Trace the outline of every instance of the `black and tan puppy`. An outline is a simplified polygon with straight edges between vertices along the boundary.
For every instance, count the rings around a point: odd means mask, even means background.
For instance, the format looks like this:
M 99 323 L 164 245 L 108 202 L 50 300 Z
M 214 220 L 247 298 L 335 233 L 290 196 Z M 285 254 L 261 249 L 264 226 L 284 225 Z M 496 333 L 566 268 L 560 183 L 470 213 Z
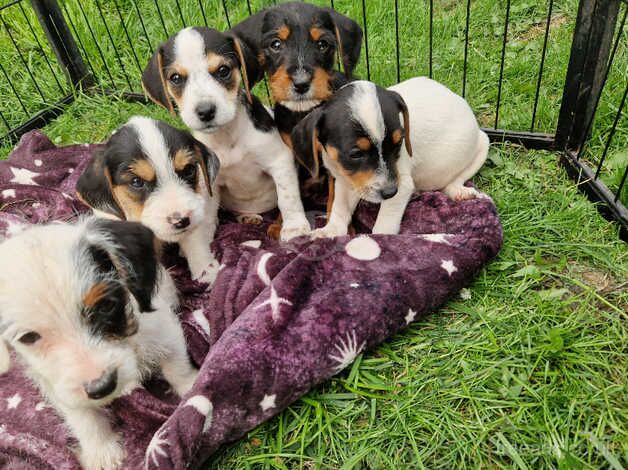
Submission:
M 266 9 L 250 17 L 233 28 L 231 32 L 241 39 L 249 49 L 255 52 L 260 65 L 268 74 L 272 96 L 275 103 L 275 119 L 283 140 L 291 146 L 290 134 L 294 126 L 314 108 L 330 98 L 333 92 L 349 80 L 358 61 L 362 42 L 362 30 L 356 22 L 332 9 L 299 2 L 289 2 Z M 333 69 L 338 54 L 341 58 L 344 71 L 344 76 Z

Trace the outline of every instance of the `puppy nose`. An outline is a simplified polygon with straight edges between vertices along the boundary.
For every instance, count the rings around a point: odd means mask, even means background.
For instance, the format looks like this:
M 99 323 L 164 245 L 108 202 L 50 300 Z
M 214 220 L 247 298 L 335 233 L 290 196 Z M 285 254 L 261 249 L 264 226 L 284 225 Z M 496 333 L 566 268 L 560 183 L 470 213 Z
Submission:
M 299 68 L 292 75 L 292 80 L 294 89 L 297 93 L 302 94 L 306 93 L 310 88 L 312 77 L 311 73 L 309 73 L 307 69 Z
M 200 120 L 204 122 L 209 122 L 213 120 L 215 116 L 216 112 L 216 106 L 213 104 L 207 104 L 203 105 L 199 105 L 196 109 L 196 112 Z
M 188 227 L 190 224 L 190 219 L 189 215 L 185 215 L 178 213 L 180 212 L 175 212 L 167 217 L 167 221 L 177 229 L 182 229 Z
M 309 90 L 310 86 L 310 80 L 308 79 L 299 81 L 295 79 L 293 82 L 293 85 L 296 92 L 300 94 L 304 94 Z
M 111 394 L 115 389 L 117 385 L 117 371 L 115 370 L 109 372 L 105 372 L 101 377 L 85 384 L 84 385 L 84 389 L 87 395 L 91 399 L 98 399 L 103 398 Z
M 380 192 L 380 193 L 383 199 L 389 199 L 393 197 L 397 194 L 398 190 L 399 189 L 395 186 L 384 187 Z

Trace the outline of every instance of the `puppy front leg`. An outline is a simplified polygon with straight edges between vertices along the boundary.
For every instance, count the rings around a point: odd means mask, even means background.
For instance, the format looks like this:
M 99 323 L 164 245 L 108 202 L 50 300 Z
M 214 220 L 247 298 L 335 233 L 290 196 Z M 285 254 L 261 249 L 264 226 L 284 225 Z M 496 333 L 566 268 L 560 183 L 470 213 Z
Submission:
M 312 238 L 329 238 L 337 236 L 342 236 L 348 234 L 348 226 L 351 220 L 354 211 L 360 199 L 358 193 L 351 188 L 348 183 L 345 182 L 343 178 L 336 178 L 334 184 L 334 197 L 330 215 L 326 225 L 319 229 L 314 230 L 311 235 Z
M 174 314 L 170 313 L 168 321 L 163 323 L 169 323 L 166 335 L 163 339 L 169 343 L 169 353 L 162 361 L 160 365 L 164 376 L 179 396 L 185 395 L 192 387 L 199 372 L 191 364 L 188 356 L 183 332 L 180 324 Z
M 294 159 L 291 153 L 282 151 L 281 156 L 275 159 L 274 165 L 267 169 L 274 181 L 276 185 L 278 201 L 278 205 L 283 220 L 280 238 L 285 241 L 295 237 L 310 233 L 311 229 L 306 217 L 300 195 L 298 177 Z
M 219 264 L 212 253 L 210 248 L 210 244 L 214 237 L 217 225 L 218 202 L 215 197 L 209 200 L 205 215 L 205 219 L 202 223 L 179 242 L 180 249 L 188 263 L 192 279 L 213 284 L 219 269 Z M 213 194 L 217 194 L 216 190 Z
M 78 440 L 80 447 L 79 457 L 82 465 L 86 470 L 112 470 L 121 468 L 125 456 L 125 452 L 120 442 L 118 435 L 114 433 L 107 418 L 99 409 L 83 408 L 68 408 L 62 406 L 58 408 L 62 413 L 73 434 Z
M 410 174 L 402 174 L 400 176 L 397 194 L 393 197 L 382 202 L 378 214 L 376 221 L 372 230 L 372 234 L 398 234 L 400 229 L 400 225 L 407 205 L 414 191 L 414 183 Z

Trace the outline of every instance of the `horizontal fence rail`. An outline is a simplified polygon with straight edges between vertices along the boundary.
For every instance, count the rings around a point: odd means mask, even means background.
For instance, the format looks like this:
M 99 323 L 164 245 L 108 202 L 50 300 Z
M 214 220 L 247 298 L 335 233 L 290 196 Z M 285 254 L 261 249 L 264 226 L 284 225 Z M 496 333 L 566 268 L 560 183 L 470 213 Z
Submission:
M 604 202 L 612 216 L 622 224 L 626 195 L 626 162 L 617 156 L 627 144 L 624 108 L 627 93 L 619 103 L 617 86 L 626 87 L 626 0 L 543 0 L 532 2 L 522 0 L 439 2 L 431 0 L 392 0 L 381 2 L 342 0 L 318 0 L 313 3 L 333 8 L 357 21 L 365 32 L 361 59 L 355 74 L 386 86 L 419 74 L 436 79 L 467 99 L 492 142 L 508 140 L 528 148 L 564 151 L 562 161 L 572 175 L 578 174 L 579 185 L 594 185 L 594 200 Z M 0 47 L 4 52 L 0 59 L 0 89 L 6 100 L 0 109 L 1 144 L 14 142 L 27 131 L 44 125 L 64 111 L 64 107 L 75 100 L 80 90 L 148 103 L 140 86 L 140 74 L 155 48 L 170 35 L 187 26 L 202 25 L 224 30 L 255 13 L 278 2 L 269 0 L 33 0 L 13 0 L 0 7 Z M 571 55 L 561 52 L 556 42 L 573 36 Z M 262 82 L 253 90 L 261 98 L 270 101 L 267 83 Z

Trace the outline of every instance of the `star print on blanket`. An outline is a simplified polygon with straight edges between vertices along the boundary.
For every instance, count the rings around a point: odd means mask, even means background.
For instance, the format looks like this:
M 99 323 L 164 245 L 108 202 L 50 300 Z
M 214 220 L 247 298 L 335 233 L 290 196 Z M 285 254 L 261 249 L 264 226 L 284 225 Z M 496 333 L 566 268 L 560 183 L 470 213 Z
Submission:
M 261 226 L 236 224 L 225 214 L 212 247 L 222 265 L 213 288 L 191 281 L 184 262 L 172 249 L 165 258 L 182 297 L 181 318 L 191 357 L 200 368 L 198 379 L 189 394 L 179 400 L 158 378 L 112 403 L 109 412 L 127 452 L 124 468 L 183 468 L 198 466 L 222 445 L 240 437 L 352 363 L 354 359 L 440 305 L 466 285 L 498 251 L 502 242 L 502 228 L 490 197 L 455 204 L 439 191 L 416 195 L 408 206 L 399 236 L 367 235 L 379 207 L 361 203 L 353 221 L 360 235 L 335 239 L 281 243 L 266 238 L 270 215 Z M 76 181 L 98 145 L 56 147 L 38 130 L 24 136 L 8 160 L 0 163 L 0 238 L 17 233 L 26 224 L 72 219 L 87 210 L 73 195 Z M 75 443 L 62 420 L 24 376 L 15 360 L 10 371 L 0 377 L 0 468 L 80 468 L 70 447 Z

